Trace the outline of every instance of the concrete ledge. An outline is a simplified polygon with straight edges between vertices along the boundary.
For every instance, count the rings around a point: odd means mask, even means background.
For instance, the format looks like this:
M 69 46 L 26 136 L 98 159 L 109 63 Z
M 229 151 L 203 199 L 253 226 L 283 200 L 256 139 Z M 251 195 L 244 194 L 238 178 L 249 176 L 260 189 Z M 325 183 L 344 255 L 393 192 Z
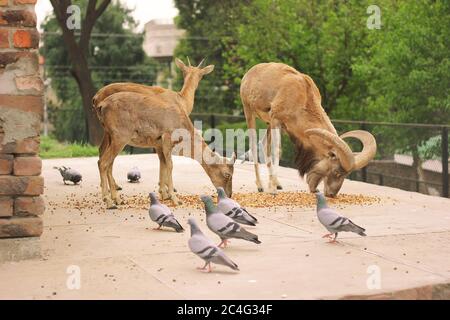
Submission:
M 371 295 L 351 295 L 342 297 L 341 300 L 450 300 L 450 283 L 442 283 L 444 284 L 439 284 L 423 286 L 414 288 Z
M 17 261 L 29 259 L 35 259 L 41 257 L 41 245 L 40 241 L 38 237 L 32 237 L 28 238 L 6 239 L 0 239 L 0 263 L 10 261 Z

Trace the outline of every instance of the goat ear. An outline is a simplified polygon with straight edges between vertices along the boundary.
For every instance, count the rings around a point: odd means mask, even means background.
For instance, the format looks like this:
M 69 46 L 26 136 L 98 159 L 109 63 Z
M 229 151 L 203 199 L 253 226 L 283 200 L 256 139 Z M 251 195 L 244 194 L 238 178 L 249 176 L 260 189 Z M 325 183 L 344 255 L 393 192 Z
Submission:
M 183 71 L 186 69 L 186 66 L 180 59 L 176 58 L 175 61 L 176 64 L 179 69 Z
M 328 154 L 330 158 L 335 159 L 337 158 L 337 155 L 334 153 L 336 152 L 330 151 Z
M 214 69 L 214 65 L 210 65 L 202 69 L 202 74 L 205 75 L 211 73 Z

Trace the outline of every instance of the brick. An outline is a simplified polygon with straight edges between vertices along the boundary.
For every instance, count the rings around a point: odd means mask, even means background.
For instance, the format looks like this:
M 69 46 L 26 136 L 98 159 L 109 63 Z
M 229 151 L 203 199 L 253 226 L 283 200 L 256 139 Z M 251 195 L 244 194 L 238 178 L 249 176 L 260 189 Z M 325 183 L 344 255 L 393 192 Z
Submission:
M 14 156 L 10 154 L 0 154 L 0 175 L 9 175 L 12 173 Z
M 38 76 L 27 76 L 23 77 L 16 77 L 15 80 L 16 86 L 19 91 L 22 91 L 29 94 L 42 94 L 44 87 L 43 83 L 40 77 Z
M 10 67 L 16 70 L 16 72 L 20 69 L 20 76 L 30 75 L 34 75 L 38 74 L 39 70 L 38 60 L 38 56 L 37 52 L 20 51 L 18 52 L 0 52 L 0 69 L 7 68 L 9 65 L 16 64 Z
M 7 29 L 4 29 L 0 30 L 0 48 L 8 48 L 10 47 L 9 42 L 9 31 Z
M 43 176 L 31 176 L 27 177 L 17 176 L 0 176 L 0 196 L 19 195 L 24 195 L 37 196 L 43 194 L 44 185 Z
M 27 157 L 29 156 L 18 156 L 20 157 L 15 157 L 14 161 L 13 170 L 13 174 L 16 176 L 31 176 L 40 175 L 41 173 L 42 165 L 42 161 L 39 157 L 35 156 Z
M 38 113 L 39 115 L 43 115 L 43 106 L 44 102 L 43 100 L 43 96 L 26 96 L 4 95 L 0 95 L 0 107 L 19 109 L 23 111 L 30 112 Z
M 36 4 L 37 0 L 14 0 L 14 4 L 18 5 L 25 4 Z
M 39 148 L 39 140 L 41 121 L 41 116 L 35 113 L 27 112 L 17 109 L 0 107 L 0 121 L 2 128 L 2 133 L 0 133 L 0 153 L 36 153 Z
M 38 154 L 39 150 L 40 137 L 38 136 L 31 137 L 18 141 L 10 142 L 5 144 L 1 144 L 3 140 L 1 132 L 0 135 L 0 153 L 4 153 L 27 154 Z
M 45 205 L 44 200 L 42 196 L 36 197 L 19 197 L 15 199 L 14 204 L 14 215 L 17 216 L 41 215 L 45 212 Z
M 14 199 L 11 197 L 0 197 L 0 218 L 9 217 L 11 217 L 13 213 L 13 207 Z
M 14 10 L 0 11 L 0 25 L 6 25 L 10 27 L 36 27 L 36 16 L 34 12 L 22 9 L 24 10 Z
M 43 231 L 43 226 L 42 219 L 38 217 L 15 217 L 7 219 L 0 219 L 0 238 L 6 238 L 27 237 L 40 236 Z
M 39 33 L 35 29 L 33 30 L 16 30 L 13 35 L 13 44 L 15 48 L 38 48 L 39 40 Z

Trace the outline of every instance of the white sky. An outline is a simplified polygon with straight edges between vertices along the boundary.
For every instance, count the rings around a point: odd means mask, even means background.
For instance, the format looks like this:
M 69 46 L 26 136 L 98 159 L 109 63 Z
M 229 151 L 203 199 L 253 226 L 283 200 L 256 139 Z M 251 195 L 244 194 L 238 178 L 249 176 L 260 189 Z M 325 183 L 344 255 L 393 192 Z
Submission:
M 134 9 L 133 16 L 135 20 L 139 22 L 138 30 L 141 31 L 145 23 L 153 19 L 163 19 L 172 18 L 176 16 L 178 12 L 174 5 L 173 0 L 119 0 L 123 3 L 129 8 Z M 38 26 L 40 26 L 40 24 L 44 19 L 46 15 L 53 11 L 53 9 L 49 0 L 38 0 L 35 9 L 36 10 Z

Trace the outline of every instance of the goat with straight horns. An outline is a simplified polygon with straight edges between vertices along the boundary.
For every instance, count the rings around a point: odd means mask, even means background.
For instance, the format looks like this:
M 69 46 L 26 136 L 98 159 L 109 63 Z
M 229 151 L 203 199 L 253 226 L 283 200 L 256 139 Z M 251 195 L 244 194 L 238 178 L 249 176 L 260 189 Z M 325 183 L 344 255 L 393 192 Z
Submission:
M 154 147 L 160 160 L 159 191 L 163 199 L 170 199 L 176 203 L 180 203 L 174 192 L 172 177 L 173 164 L 171 155 L 174 146 L 182 141 L 189 147 L 181 148 L 181 154 L 195 159 L 200 163 L 215 187 L 223 187 L 228 195 L 232 194 L 232 179 L 235 157 L 234 153 L 230 161 L 211 150 L 194 127 L 189 117 L 194 104 L 195 92 L 202 77 L 213 71 L 214 66 L 210 65 L 206 67 L 186 65 L 180 60 L 176 59 L 177 66 L 182 70 L 184 78 L 184 85 L 180 92 L 176 92 L 159 87 L 153 87 L 137 85 L 121 86 L 107 86 L 100 90 L 94 98 L 94 108 L 104 129 L 104 137 L 99 149 L 99 159 L 98 164 L 100 173 L 102 196 L 108 208 L 116 208 L 121 202 L 117 192 L 118 187 L 112 175 L 112 170 L 115 157 L 120 153 L 127 144 L 132 146 L 145 148 Z M 188 134 L 177 140 L 172 139 L 178 129 Z M 204 157 L 208 157 L 209 161 L 204 161 Z

